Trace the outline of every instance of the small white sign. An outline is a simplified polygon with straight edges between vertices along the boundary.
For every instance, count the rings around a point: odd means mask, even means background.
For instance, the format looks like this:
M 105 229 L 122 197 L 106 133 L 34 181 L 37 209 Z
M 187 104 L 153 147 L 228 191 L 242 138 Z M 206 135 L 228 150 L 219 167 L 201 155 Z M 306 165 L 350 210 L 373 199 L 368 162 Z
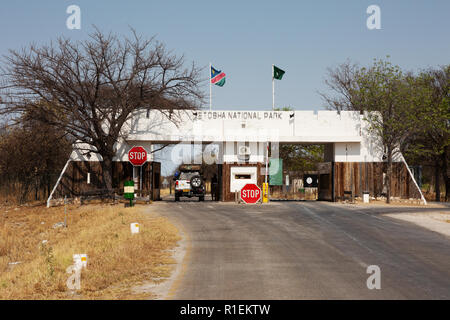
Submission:
M 82 268 L 86 268 L 87 266 L 87 254 L 74 254 L 73 257 L 74 265 L 77 267 Z
M 139 229 L 140 227 L 139 223 L 135 222 L 136 223 L 131 223 L 130 226 L 132 235 L 133 234 L 139 233 Z
M 369 194 L 368 193 L 364 193 L 363 196 L 363 202 L 365 203 L 369 203 Z

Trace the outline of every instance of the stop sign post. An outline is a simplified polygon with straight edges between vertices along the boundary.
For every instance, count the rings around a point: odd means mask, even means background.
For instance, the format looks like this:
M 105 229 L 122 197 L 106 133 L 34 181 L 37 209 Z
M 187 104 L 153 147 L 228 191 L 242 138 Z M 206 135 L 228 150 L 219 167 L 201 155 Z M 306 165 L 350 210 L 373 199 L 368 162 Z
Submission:
M 253 204 L 259 201 L 261 197 L 261 189 L 255 184 L 246 184 L 241 190 L 241 199 L 247 204 Z
M 140 167 L 140 181 L 139 179 L 140 187 L 140 194 L 142 197 L 142 167 L 147 161 L 148 154 L 146 150 L 143 147 L 139 146 L 134 146 L 129 150 L 128 155 L 128 159 L 131 164 L 135 167 Z M 134 169 L 133 171 L 133 179 L 134 177 Z

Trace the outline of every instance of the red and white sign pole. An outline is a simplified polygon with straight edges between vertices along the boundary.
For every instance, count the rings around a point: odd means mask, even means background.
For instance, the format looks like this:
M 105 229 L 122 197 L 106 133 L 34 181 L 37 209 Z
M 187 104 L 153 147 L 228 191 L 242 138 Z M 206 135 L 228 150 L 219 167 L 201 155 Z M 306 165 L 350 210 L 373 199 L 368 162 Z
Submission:
M 142 166 L 147 162 L 148 154 L 144 147 L 138 146 L 134 146 L 129 150 L 128 154 L 128 158 L 129 162 L 133 165 L 133 179 L 134 177 L 134 167 L 140 167 L 140 181 L 139 179 L 140 188 L 139 186 L 140 192 L 140 196 L 142 196 Z

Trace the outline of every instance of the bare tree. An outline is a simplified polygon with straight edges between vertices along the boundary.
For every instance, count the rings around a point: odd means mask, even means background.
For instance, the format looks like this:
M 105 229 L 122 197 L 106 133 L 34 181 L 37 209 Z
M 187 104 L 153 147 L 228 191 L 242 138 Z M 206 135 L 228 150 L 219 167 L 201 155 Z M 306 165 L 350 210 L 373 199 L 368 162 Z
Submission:
M 326 103 L 327 108 L 338 111 L 349 110 L 353 110 L 362 111 L 363 109 L 358 93 L 360 89 L 356 76 L 360 68 L 358 65 L 347 60 L 346 62 L 339 65 L 335 68 L 327 68 L 327 77 L 324 81 L 326 85 L 333 94 L 319 92 L 319 94 Z
M 17 115 L 17 120 L 23 114 L 53 126 L 65 132 L 75 141 L 83 142 L 94 147 L 102 158 L 103 183 L 107 189 L 112 189 L 112 162 L 115 155 L 115 144 L 124 134 L 121 127 L 140 109 L 172 110 L 177 109 L 194 109 L 201 103 L 202 95 L 199 89 L 200 79 L 200 70 L 193 64 L 188 67 L 184 67 L 184 58 L 167 51 L 164 45 L 153 38 L 147 39 L 137 35 L 133 29 L 131 37 L 119 38 L 111 33 L 105 34 L 96 29 L 87 40 L 75 42 L 64 38 L 59 38 L 56 43 L 40 47 L 33 45 L 20 51 L 12 51 L 5 57 L 0 72 L 4 82 L 1 88 L 4 99 L 0 109 L 1 114 Z

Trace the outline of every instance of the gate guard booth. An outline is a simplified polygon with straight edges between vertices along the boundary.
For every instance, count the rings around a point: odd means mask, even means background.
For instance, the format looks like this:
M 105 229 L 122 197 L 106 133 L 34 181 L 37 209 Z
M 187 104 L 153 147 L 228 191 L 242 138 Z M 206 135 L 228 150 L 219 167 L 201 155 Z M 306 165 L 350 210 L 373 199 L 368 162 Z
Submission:
M 245 185 L 250 184 L 257 184 L 257 167 L 237 166 L 231 166 L 230 169 L 230 192 L 237 192 L 241 190 Z
M 291 144 L 325 144 L 324 163 L 319 165 L 317 171 L 319 181 L 318 196 L 320 200 L 336 201 L 344 198 L 345 193 L 352 189 L 357 198 L 368 192 L 371 197 L 382 195 L 383 186 L 383 172 L 385 168 L 381 141 L 369 132 L 365 115 L 351 111 L 238 111 L 222 110 L 218 111 L 150 110 L 145 109 L 135 114 L 122 128 L 125 139 L 117 141 L 115 162 L 117 169 L 115 177 L 117 187 L 122 187 L 127 175 L 123 163 L 128 161 L 126 153 L 134 145 L 142 146 L 151 153 L 155 146 L 166 145 L 188 144 L 208 146 L 214 144 L 220 145 L 220 154 L 215 160 L 218 165 L 218 182 L 220 201 L 233 201 L 237 189 L 246 183 L 256 183 L 261 189 L 267 173 L 265 169 L 269 160 L 278 158 L 276 146 L 282 143 Z M 77 189 L 86 187 L 86 175 L 96 170 L 95 174 L 100 176 L 98 163 L 102 160 L 93 147 L 83 145 L 83 153 L 76 143 L 67 165 L 63 170 L 62 174 L 49 199 L 60 196 L 77 194 Z M 419 198 L 420 194 L 400 155 L 394 158 L 391 192 L 393 197 L 412 198 Z M 149 158 L 150 164 L 143 182 L 153 199 L 159 199 L 160 177 L 161 165 Z M 212 159 L 204 155 L 197 163 L 207 162 Z M 296 182 L 290 178 L 288 186 L 293 187 Z M 91 153 L 85 153 L 86 148 L 93 148 Z M 270 158 L 268 150 L 269 145 L 271 152 Z

